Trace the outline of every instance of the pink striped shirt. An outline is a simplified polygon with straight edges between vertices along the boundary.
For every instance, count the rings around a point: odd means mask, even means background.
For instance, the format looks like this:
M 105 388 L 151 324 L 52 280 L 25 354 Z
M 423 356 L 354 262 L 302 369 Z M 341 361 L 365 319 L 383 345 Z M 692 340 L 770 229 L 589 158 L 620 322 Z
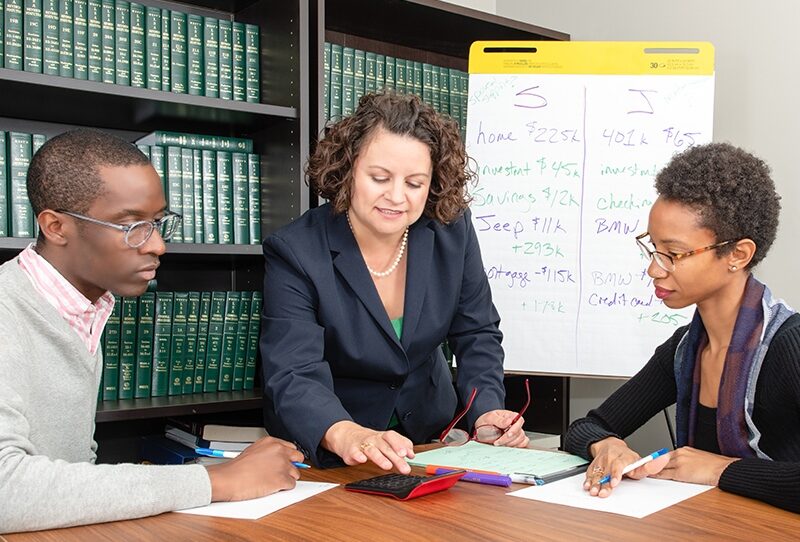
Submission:
M 31 281 L 34 287 L 59 313 L 64 318 L 85 344 L 92 355 L 96 352 L 105 325 L 113 309 L 115 301 L 113 296 L 109 291 L 102 295 L 94 304 L 82 294 L 45 259 L 36 252 L 32 243 L 20 253 L 18 261 L 22 269 Z

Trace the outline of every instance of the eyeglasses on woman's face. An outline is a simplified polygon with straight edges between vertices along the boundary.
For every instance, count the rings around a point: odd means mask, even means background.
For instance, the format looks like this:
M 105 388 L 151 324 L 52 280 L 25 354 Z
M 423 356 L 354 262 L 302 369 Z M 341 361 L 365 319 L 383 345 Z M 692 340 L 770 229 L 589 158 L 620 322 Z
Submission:
M 681 253 L 667 254 L 648 247 L 642 239 L 649 236 L 649 232 L 645 232 L 635 237 L 636 242 L 644 257 L 649 260 L 651 259 L 663 270 L 671 273 L 674 272 L 676 267 L 675 262 L 679 260 L 733 243 L 739 240 L 727 240 L 704 247 Z

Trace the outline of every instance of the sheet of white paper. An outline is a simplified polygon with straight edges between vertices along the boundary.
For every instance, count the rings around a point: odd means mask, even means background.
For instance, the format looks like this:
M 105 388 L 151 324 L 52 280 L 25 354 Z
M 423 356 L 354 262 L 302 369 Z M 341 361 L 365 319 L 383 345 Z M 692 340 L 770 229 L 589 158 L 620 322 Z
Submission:
M 506 495 L 581 508 L 641 518 L 713 488 L 713 486 L 702 485 L 649 478 L 638 480 L 624 478 L 608 498 L 600 498 L 591 496 L 581 487 L 586 476 L 582 474 L 540 486 L 532 486 Z
M 337 486 L 338 484 L 331 483 L 311 482 L 298 481 L 294 489 L 277 493 L 256 499 L 233 502 L 217 502 L 206 506 L 178 511 L 180 513 L 243 519 L 257 519 Z

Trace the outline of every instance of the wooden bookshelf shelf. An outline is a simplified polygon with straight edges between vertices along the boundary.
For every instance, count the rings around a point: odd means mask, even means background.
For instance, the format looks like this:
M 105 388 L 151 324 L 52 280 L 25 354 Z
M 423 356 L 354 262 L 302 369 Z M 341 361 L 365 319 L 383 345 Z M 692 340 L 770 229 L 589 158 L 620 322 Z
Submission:
M 243 245 L 174 243 L 167 243 L 167 254 L 195 255 L 200 256 L 228 255 L 233 256 L 261 256 L 263 253 L 261 244 Z M 0 238 L 0 250 L 17 251 L 24 249 L 32 242 L 34 242 L 34 238 Z
M 209 393 L 110 401 L 102 401 L 98 403 L 96 419 L 97 423 L 198 414 L 203 414 L 260 408 L 262 403 L 261 390 L 248 390 L 242 391 Z

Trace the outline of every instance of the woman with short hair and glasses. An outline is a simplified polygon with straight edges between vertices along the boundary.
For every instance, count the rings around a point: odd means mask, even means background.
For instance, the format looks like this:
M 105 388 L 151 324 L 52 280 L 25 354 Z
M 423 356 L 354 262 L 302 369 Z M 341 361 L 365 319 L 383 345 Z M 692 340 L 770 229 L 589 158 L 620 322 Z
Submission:
M 457 394 L 464 403 L 475 389 L 475 399 L 465 417 L 469 428 L 485 426 L 479 437 L 496 445 L 527 446 L 520 413 L 504 409 L 502 337 L 469 211 L 467 185 L 473 178 L 456 123 L 413 96 L 388 93 L 362 96 L 355 114 L 332 124 L 310 158 L 306 171 L 312 190 L 330 202 L 311 210 L 264 241 L 266 265 L 261 343 L 263 367 L 265 425 L 271 434 L 295 441 L 316 464 L 326 466 L 372 462 L 382 468 L 410 472 L 405 458 L 413 457 L 413 444 L 439 437 L 457 409 Z M 456 392 L 440 346 L 446 338 L 458 361 Z
M 566 436 L 566 450 L 592 460 L 583 486 L 593 496 L 608 497 L 621 480 L 623 468 L 641 457 L 622 441 L 665 407 L 676 404 L 677 449 L 625 475 L 636 480 L 648 476 L 717 486 L 723 490 L 757 499 L 800 513 L 800 316 L 752 275 L 752 270 L 765 256 L 776 236 L 780 203 L 766 163 L 751 154 L 730 145 L 717 143 L 694 147 L 674 157 L 655 179 L 658 197 L 649 214 L 648 231 L 635 239 L 648 263 L 648 274 L 652 279 L 656 297 L 672 310 L 696 304 L 693 322 L 677 330 L 671 338 L 658 347 L 646 366 L 586 417 L 573 422 Z M 608 474 L 611 482 L 599 484 Z

